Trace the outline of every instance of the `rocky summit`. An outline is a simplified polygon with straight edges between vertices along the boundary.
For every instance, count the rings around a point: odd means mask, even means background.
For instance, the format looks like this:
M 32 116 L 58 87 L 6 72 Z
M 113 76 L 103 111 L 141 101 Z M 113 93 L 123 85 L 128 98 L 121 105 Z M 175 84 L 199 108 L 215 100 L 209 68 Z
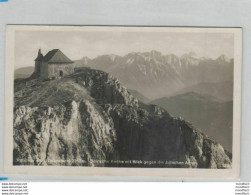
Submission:
M 212 140 L 198 129 L 182 119 L 171 116 L 167 111 L 155 105 L 150 105 L 140 102 L 123 87 L 117 79 L 102 71 L 85 68 L 79 68 L 75 73 L 59 79 L 43 81 L 35 78 L 15 80 L 14 119 L 14 142 L 13 165 L 51 165 L 74 166 L 119 167 L 167 167 L 200 168 L 231 168 L 231 155 L 219 144 Z

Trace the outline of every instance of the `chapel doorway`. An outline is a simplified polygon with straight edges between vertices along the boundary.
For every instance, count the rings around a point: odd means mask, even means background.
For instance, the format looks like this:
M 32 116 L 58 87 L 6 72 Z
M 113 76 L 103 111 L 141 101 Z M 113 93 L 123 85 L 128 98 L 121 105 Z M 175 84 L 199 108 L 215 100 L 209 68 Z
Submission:
M 63 78 L 63 71 L 60 71 L 59 73 L 61 78 L 62 76 Z

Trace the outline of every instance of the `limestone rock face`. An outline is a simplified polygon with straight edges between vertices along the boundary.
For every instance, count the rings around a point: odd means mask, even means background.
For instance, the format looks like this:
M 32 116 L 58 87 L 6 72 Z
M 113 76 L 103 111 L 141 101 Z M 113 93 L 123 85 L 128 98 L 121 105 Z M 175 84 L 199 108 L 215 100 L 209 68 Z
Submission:
M 156 161 L 160 160 L 165 161 L 169 161 L 168 165 L 172 167 L 179 167 L 222 168 L 231 168 L 231 161 L 220 144 L 216 143 L 208 138 L 206 135 L 182 119 L 171 117 L 165 110 L 153 105 L 141 107 L 137 109 L 122 105 L 117 105 L 112 107 L 107 106 L 107 110 L 114 122 L 114 126 L 117 131 L 117 145 L 121 159 L 125 160 L 128 159 L 133 159 L 149 161 Z
M 13 161 L 14 165 L 53 165 L 76 166 L 97 166 L 154 167 L 231 168 L 231 160 L 221 145 L 211 140 L 203 133 L 182 119 L 173 117 L 165 110 L 157 106 L 140 103 L 120 84 L 118 80 L 101 71 L 86 69 L 77 72 L 62 79 L 42 82 L 38 81 L 19 80 L 15 85 L 14 131 L 14 142 Z M 120 163 L 122 161 L 141 161 L 145 163 Z
M 77 102 L 73 101 L 56 107 L 32 108 L 23 106 L 18 108 L 15 112 L 14 124 L 15 128 L 14 137 L 15 143 L 14 152 L 16 163 L 19 164 L 19 161 L 25 161 L 20 164 L 50 165 L 85 165 L 94 166 L 90 159 L 108 159 L 114 152 L 113 144 L 116 140 L 116 135 L 113 126 L 113 122 L 106 114 L 99 111 L 88 101 L 84 101 Z

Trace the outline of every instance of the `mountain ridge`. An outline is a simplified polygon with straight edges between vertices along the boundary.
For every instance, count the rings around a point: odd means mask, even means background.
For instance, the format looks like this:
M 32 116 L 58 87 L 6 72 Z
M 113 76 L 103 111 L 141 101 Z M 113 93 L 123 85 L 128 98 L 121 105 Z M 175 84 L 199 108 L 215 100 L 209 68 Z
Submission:
M 223 145 L 228 151 L 232 151 L 232 140 L 233 102 L 228 100 L 227 102 L 217 99 L 210 95 L 206 95 L 198 94 L 194 92 L 186 92 L 188 93 L 180 94 L 175 96 L 162 98 L 152 101 L 149 103 L 158 105 L 165 109 L 173 115 L 177 117 L 181 117 L 190 122 L 197 127 L 202 130 L 209 136 Z
M 205 95 L 205 94 L 213 96 L 219 100 L 227 102 L 228 101 L 232 101 L 233 99 L 233 82 L 231 81 L 224 81 L 226 82 L 213 83 L 209 83 L 203 82 L 205 83 L 200 83 L 190 86 L 187 87 L 175 92 L 172 96 L 177 96 L 175 95 L 183 94 L 189 92 L 194 92 L 198 94 Z M 170 95 L 169 97 L 171 97 Z
M 20 78 L 27 78 L 33 73 L 34 69 L 34 67 L 32 66 L 29 66 L 25 67 L 19 68 L 14 71 L 14 77 L 15 79 Z
M 175 92 L 187 87 L 201 83 L 215 83 L 227 81 L 233 82 L 233 59 L 229 60 L 223 55 L 222 55 L 215 59 L 205 58 L 195 58 L 193 54 L 186 54 L 180 57 L 173 54 L 162 55 L 162 53 L 154 50 L 150 52 L 135 52 L 129 53 L 123 56 L 111 55 L 102 55 L 81 64 L 81 60 L 77 62 L 77 67 L 86 66 L 107 72 L 118 78 L 121 83 L 129 89 L 135 90 L 151 100 L 167 96 L 173 95 Z

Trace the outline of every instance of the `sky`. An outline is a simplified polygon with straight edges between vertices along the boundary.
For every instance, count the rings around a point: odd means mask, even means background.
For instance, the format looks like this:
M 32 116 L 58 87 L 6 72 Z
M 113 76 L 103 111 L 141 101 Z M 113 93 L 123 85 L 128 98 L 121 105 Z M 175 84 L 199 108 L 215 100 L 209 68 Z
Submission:
M 191 52 L 195 52 L 198 57 L 208 57 L 214 59 L 223 54 L 229 58 L 233 58 L 234 52 L 234 34 L 228 33 L 211 33 L 197 32 L 139 32 L 103 31 L 86 32 L 80 31 L 16 31 L 15 38 L 15 69 L 28 66 L 34 66 L 34 60 L 37 55 L 38 50 L 40 47 L 44 55 L 49 51 L 53 49 L 59 49 L 72 60 L 77 60 L 86 56 L 92 59 L 100 55 L 109 54 L 114 54 L 123 56 L 131 52 L 145 52 L 153 50 L 156 50 L 162 53 L 162 55 L 170 54 L 174 54 L 178 56 Z

